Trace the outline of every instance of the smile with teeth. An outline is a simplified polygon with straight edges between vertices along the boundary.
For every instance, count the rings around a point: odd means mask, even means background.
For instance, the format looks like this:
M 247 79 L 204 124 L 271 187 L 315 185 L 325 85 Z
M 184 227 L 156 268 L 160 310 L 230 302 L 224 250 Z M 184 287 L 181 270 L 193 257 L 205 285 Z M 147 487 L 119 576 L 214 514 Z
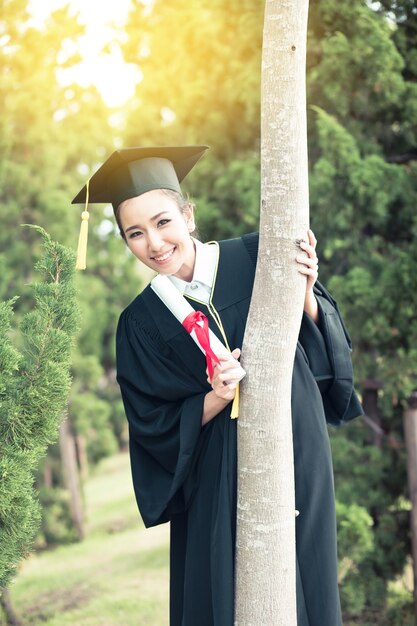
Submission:
M 172 256 L 175 250 L 175 248 L 174 246 L 171 250 L 160 256 L 155 256 L 154 255 L 153 260 L 159 263 L 161 263 L 169 260 Z

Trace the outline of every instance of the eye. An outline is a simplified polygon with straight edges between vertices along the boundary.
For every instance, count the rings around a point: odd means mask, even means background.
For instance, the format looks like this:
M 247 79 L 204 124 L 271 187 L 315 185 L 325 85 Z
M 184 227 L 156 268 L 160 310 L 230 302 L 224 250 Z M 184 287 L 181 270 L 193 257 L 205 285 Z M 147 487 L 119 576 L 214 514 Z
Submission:
M 172 220 L 168 219 L 162 219 L 158 221 L 158 226 L 163 226 L 170 222 Z
M 142 232 L 140 231 L 134 231 L 129 235 L 129 239 L 136 238 L 141 235 L 142 235 Z

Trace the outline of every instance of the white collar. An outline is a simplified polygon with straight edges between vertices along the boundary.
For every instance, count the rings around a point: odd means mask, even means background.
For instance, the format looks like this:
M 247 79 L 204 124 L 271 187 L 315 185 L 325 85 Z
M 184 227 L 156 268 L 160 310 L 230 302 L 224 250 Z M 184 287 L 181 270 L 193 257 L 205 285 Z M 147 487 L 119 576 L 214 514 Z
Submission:
M 195 246 L 196 254 L 193 277 L 190 282 L 185 281 L 175 276 L 167 276 L 171 281 L 183 295 L 187 287 L 193 282 L 198 282 L 206 286 L 211 290 L 214 281 L 214 277 L 217 260 L 217 254 L 218 248 L 216 245 L 204 244 L 200 241 L 192 237 Z

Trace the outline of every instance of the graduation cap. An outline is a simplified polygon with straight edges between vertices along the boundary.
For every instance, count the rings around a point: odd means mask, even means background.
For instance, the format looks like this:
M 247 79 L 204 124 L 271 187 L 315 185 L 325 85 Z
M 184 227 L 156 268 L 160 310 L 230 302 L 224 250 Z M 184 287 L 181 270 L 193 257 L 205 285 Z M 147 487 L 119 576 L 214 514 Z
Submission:
M 134 147 L 115 151 L 101 166 L 80 191 L 72 201 L 72 204 L 85 203 L 85 208 L 81 216 L 82 220 L 77 255 L 77 269 L 86 269 L 86 254 L 88 230 L 88 203 L 112 203 L 115 214 L 118 207 L 123 201 L 140 195 L 154 189 L 166 189 L 181 192 L 180 183 L 193 167 L 208 148 L 208 146 L 199 145 L 197 146 L 158 147 Z

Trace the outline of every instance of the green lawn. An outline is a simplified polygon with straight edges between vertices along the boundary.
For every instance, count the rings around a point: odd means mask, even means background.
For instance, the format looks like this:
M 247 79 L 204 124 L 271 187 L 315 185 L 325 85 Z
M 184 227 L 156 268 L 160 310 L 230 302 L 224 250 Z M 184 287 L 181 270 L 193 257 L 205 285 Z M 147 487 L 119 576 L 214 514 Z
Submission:
M 131 480 L 128 454 L 119 454 L 101 462 L 85 485 L 85 496 L 87 508 L 87 537 L 83 542 L 32 555 L 22 566 L 19 574 L 11 586 L 11 596 L 14 607 L 25 626 L 168 626 L 168 590 L 169 584 L 168 561 L 169 529 L 164 525 L 147 530 L 143 527 L 136 507 Z M 399 590 L 411 597 L 410 587 L 411 583 L 409 566 L 407 583 L 402 579 L 395 584 L 396 597 Z M 395 621 L 395 625 L 410 626 L 413 622 L 408 617 Z M 0 626 L 4 625 L 0 615 Z M 360 621 L 350 624 L 365 623 Z
M 87 537 L 83 542 L 35 554 L 26 561 L 11 588 L 12 601 L 25 626 L 33 625 L 54 626 L 168 626 L 168 588 L 169 584 L 168 559 L 169 531 L 166 525 L 146 530 L 141 523 L 134 497 L 127 454 L 120 454 L 102 462 L 85 485 L 85 492 L 87 511 Z

